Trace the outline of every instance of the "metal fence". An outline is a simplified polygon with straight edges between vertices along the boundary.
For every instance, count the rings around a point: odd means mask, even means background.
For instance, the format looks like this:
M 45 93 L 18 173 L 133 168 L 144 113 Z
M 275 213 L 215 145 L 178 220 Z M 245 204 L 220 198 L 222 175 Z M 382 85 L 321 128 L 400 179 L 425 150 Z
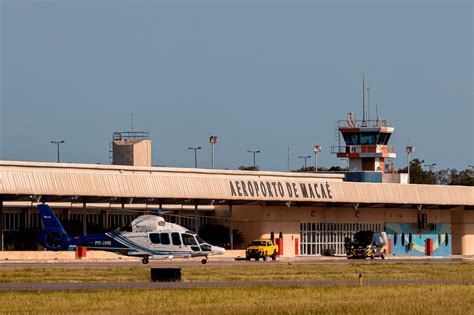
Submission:
M 306 256 L 319 255 L 345 255 L 344 242 L 346 237 L 352 238 L 355 233 L 362 230 L 382 231 L 383 223 L 334 223 L 312 222 L 300 223 L 300 237 L 301 241 L 300 246 L 300 255 Z

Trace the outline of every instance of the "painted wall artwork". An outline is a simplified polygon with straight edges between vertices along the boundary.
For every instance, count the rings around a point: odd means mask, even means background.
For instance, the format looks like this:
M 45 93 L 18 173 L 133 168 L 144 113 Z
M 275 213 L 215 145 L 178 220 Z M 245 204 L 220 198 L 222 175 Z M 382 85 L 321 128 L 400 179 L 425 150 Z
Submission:
M 387 235 L 389 246 L 389 254 L 393 255 L 402 256 L 448 256 L 452 254 L 451 233 L 451 224 L 428 224 L 426 228 L 420 228 L 418 224 L 400 223 L 385 223 L 385 230 Z

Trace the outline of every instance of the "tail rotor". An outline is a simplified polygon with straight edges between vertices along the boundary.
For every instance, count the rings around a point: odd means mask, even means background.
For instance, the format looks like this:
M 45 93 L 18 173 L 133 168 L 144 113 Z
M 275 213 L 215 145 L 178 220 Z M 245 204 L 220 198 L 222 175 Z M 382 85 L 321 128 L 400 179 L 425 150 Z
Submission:
M 55 251 L 60 251 L 64 250 L 68 248 L 70 244 L 70 238 L 55 215 L 51 208 L 45 204 L 39 204 L 38 207 L 40 214 L 41 221 L 43 226 L 43 231 L 39 237 L 38 241 L 42 246 L 48 250 Z

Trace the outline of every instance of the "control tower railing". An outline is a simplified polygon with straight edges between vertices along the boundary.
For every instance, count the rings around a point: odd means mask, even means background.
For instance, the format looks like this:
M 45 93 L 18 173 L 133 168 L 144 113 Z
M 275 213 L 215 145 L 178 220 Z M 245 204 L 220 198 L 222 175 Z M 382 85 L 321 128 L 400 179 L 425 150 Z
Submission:
M 113 140 L 121 140 L 134 141 L 149 140 L 149 134 L 148 132 L 138 131 L 131 131 L 127 132 L 114 132 L 113 135 Z
M 346 146 L 331 146 L 331 154 L 346 153 L 395 153 L 394 146 L 382 145 L 348 145 Z
M 353 120 L 349 118 L 346 120 L 338 120 L 338 127 L 341 128 L 356 128 L 367 127 L 372 128 L 385 127 L 389 127 L 389 122 L 386 120 L 380 120 L 382 119 L 374 120 L 364 120 L 366 121 L 358 120 Z

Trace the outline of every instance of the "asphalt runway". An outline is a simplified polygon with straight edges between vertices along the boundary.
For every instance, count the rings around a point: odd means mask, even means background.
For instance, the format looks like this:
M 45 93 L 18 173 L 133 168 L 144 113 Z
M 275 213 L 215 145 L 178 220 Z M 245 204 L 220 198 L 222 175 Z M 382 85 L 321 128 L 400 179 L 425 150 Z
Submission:
M 266 282 L 262 281 L 247 281 L 245 282 L 235 281 L 221 282 L 121 282 L 99 283 L 0 283 L 0 291 L 79 291 L 102 290 L 139 289 L 172 289 L 195 288 L 219 288 L 242 287 L 255 287 L 259 286 L 272 287 L 293 287 L 316 286 L 358 286 L 358 282 L 354 281 L 270 281 Z M 362 286 L 380 286 L 403 285 L 464 284 L 474 285 L 474 280 L 393 280 L 389 281 L 365 281 Z

